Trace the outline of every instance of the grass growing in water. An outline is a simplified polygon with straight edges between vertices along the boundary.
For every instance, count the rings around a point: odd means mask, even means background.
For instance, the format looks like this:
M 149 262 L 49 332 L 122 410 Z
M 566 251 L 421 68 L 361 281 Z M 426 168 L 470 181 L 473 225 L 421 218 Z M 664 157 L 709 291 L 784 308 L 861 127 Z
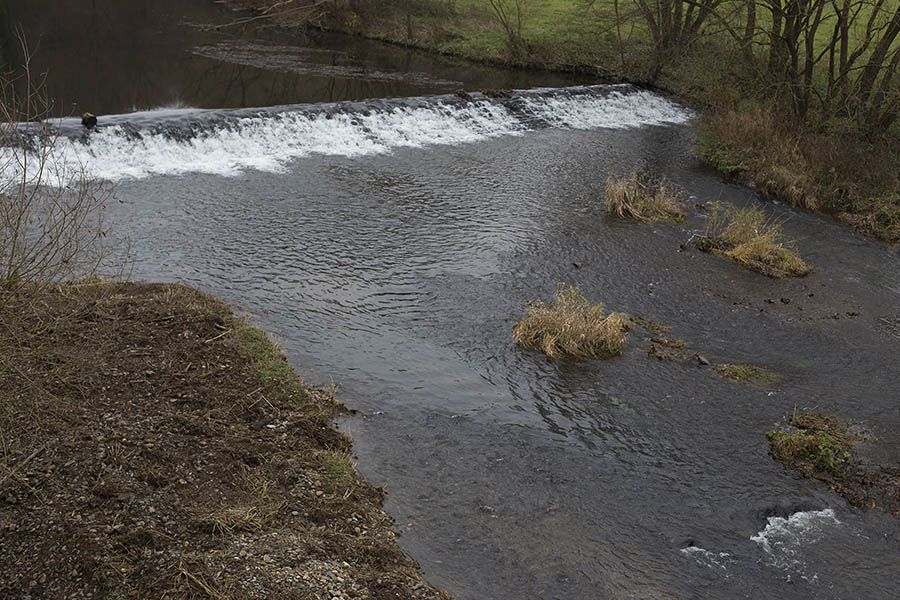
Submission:
M 622 353 L 627 341 L 625 333 L 630 329 L 629 317 L 624 313 L 606 314 L 602 304 L 592 304 L 573 286 L 559 284 L 556 290 L 555 303 L 551 305 L 538 301 L 531 303 L 526 309 L 524 318 L 514 328 L 513 334 L 517 343 L 526 348 L 540 350 L 551 358 L 566 356 L 578 359 L 584 359 L 613 356 Z
M 681 206 L 680 194 L 674 186 L 664 179 L 652 182 L 633 174 L 631 177 L 618 179 L 609 176 L 606 182 L 604 196 L 607 209 L 609 213 L 621 218 L 628 218 L 644 222 L 663 223 L 677 223 L 685 220 L 685 214 Z
M 722 377 L 736 382 L 754 386 L 764 386 L 774 384 L 780 379 L 777 374 L 764 368 L 752 365 L 740 364 L 720 364 L 715 367 L 716 372 Z
M 851 443 L 846 431 L 848 427 L 833 417 L 818 413 L 805 413 L 793 416 L 789 421 L 791 428 L 770 430 L 767 435 L 770 445 L 770 453 L 776 460 L 809 476 L 814 476 L 817 470 L 830 475 L 838 474 L 850 457 Z
M 774 278 L 794 277 L 806 275 L 812 268 L 784 241 L 780 224 L 767 217 L 763 211 L 755 207 L 725 209 L 717 205 L 710 214 L 705 233 L 696 240 L 695 245 L 702 251 L 713 252 L 723 255 L 748 268 Z

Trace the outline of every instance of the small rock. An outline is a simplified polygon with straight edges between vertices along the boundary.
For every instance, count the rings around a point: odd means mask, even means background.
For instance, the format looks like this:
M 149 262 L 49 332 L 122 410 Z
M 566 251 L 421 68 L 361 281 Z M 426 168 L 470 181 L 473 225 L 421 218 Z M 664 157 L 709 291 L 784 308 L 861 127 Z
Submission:
M 93 114 L 89 112 L 85 112 L 82 117 L 82 125 L 88 129 L 92 129 L 96 127 L 98 123 L 97 117 Z

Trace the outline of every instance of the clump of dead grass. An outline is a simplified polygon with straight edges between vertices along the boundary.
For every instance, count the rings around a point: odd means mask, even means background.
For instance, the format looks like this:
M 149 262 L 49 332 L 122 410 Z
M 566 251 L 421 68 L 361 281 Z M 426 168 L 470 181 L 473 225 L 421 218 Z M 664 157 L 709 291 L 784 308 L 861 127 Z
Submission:
M 686 216 L 681 206 L 681 195 L 674 185 L 664 179 L 652 181 L 645 177 L 634 175 L 630 177 L 618 179 L 611 177 L 607 179 L 604 192 L 605 203 L 609 213 L 621 218 L 628 218 L 644 222 L 663 223 L 674 223 L 684 221 Z
M 622 353 L 627 341 L 626 332 L 631 328 L 628 315 L 620 312 L 607 314 L 602 304 L 592 304 L 573 286 L 561 284 L 556 288 L 555 303 L 551 305 L 538 301 L 531 303 L 526 309 L 524 318 L 514 328 L 513 334 L 517 343 L 526 348 L 540 350 L 551 358 L 566 356 L 578 359 L 584 359 L 613 356 Z
M 710 213 L 706 229 L 703 235 L 695 237 L 695 245 L 702 251 L 718 253 L 731 259 L 748 268 L 773 278 L 796 277 L 803 276 L 810 272 L 811 268 L 783 238 L 781 224 L 766 215 L 761 209 L 752 206 L 744 208 L 723 208 L 716 204 Z

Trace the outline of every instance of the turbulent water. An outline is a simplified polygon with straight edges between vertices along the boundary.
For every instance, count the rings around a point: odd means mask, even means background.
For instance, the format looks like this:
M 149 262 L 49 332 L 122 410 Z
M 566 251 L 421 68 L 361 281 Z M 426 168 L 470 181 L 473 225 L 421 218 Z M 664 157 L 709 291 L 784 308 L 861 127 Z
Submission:
M 757 200 L 749 190 L 725 183 L 695 160 L 689 110 L 657 94 L 629 86 L 561 86 L 549 80 L 510 97 L 457 96 L 437 82 L 429 94 L 418 75 L 404 99 L 285 104 L 280 93 L 263 109 L 239 102 L 107 116 L 90 136 L 69 120 L 52 122 L 64 138 L 50 161 L 57 172 L 80 167 L 114 183 L 109 212 L 115 234 L 128 238 L 135 278 L 185 282 L 227 299 L 275 335 L 298 371 L 312 383 L 340 385 L 339 397 L 358 413 L 342 423 L 352 435 L 360 469 L 386 490 L 402 543 L 432 581 L 461 599 L 730 598 L 895 598 L 900 560 L 900 524 L 884 512 L 856 510 L 824 486 L 792 475 L 767 455 L 766 430 L 795 411 L 817 409 L 863 420 L 900 456 L 896 326 L 900 319 L 900 257 L 895 249 L 864 240 L 835 223 L 773 203 L 768 206 L 815 270 L 803 280 L 770 280 L 724 260 L 681 247 L 707 218 L 698 205 L 711 200 L 743 205 Z M 760 390 L 731 383 L 701 365 L 667 363 L 648 357 L 649 335 L 633 331 L 625 355 L 607 361 L 555 362 L 514 346 L 510 331 L 528 301 L 549 298 L 558 282 L 574 283 L 592 300 L 673 326 L 671 335 L 715 362 L 753 363 L 778 371 L 784 382 Z M 683 225 L 647 225 L 608 219 L 601 198 L 604 179 L 639 171 L 665 175 L 685 190 L 690 219 Z M 464 69 L 415 59 L 434 82 L 459 80 Z M 204 60 L 227 60 L 211 40 L 197 43 Z M 251 64 L 290 54 L 281 40 L 277 52 L 257 53 Z M 245 69 L 251 60 L 243 49 L 234 59 Z M 389 72 L 392 62 L 384 58 L 373 71 Z

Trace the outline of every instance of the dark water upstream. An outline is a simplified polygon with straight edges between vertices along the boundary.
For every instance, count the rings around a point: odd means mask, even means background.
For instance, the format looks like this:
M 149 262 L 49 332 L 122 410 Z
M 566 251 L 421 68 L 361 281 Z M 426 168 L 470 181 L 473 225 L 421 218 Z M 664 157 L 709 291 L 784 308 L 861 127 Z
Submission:
M 545 75 L 505 73 L 339 38 L 311 41 L 229 39 L 176 28 L 178 14 L 215 19 L 214 10 L 199 2 L 152 2 L 154 36 L 139 28 L 134 54 L 158 68 L 145 92 L 127 85 L 132 63 L 114 57 L 119 47 L 97 36 L 108 80 L 127 90 L 115 98 L 74 77 L 60 91 L 68 101 L 107 107 L 109 112 L 169 105 L 169 110 L 109 119 L 89 140 L 65 140 L 55 166 L 79 164 L 116 184 L 110 218 L 131 240 L 135 279 L 184 281 L 230 301 L 275 335 L 300 373 L 313 384 L 339 383 L 341 399 L 359 413 L 346 421 L 362 472 L 389 492 L 386 508 L 396 517 L 402 543 L 432 581 L 461 599 L 730 598 L 896 598 L 900 575 L 900 521 L 881 512 L 856 510 L 820 484 L 797 478 L 767 456 L 766 430 L 795 411 L 817 409 L 863 420 L 877 430 L 893 460 L 900 456 L 900 256 L 895 249 L 864 240 L 837 224 L 781 206 L 771 206 L 815 271 L 804 279 L 775 282 L 712 256 L 678 249 L 705 218 L 696 210 L 684 226 L 639 225 L 606 219 L 600 197 L 605 177 L 645 169 L 668 176 L 697 200 L 749 204 L 755 196 L 700 167 L 692 152 L 691 112 L 668 100 L 630 87 L 558 89 L 576 82 Z M 784 382 L 761 391 L 731 383 L 703 367 L 650 360 L 644 333 L 634 332 L 624 356 L 606 361 L 556 364 L 512 344 L 511 329 L 528 300 L 550 297 L 557 282 L 571 283 L 610 308 L 654 318 L 714 362 L 749 362 L 783 373 Z M 332 52 L 346 44 L 356 70 L 287 72 L 291 56 L 319 56 L 322 43 Z M 444 94 L 460 86 L 471 87 L 546 87 L 554 89 L 470 102 Z M 290 107 L 235 113 L 191 109 L 256 106 L 416 95 L 418 100 Z M 244 95 L 224 91 L 227 71 L 234 71 Z M 274 43 L 281 48 L 275 72 L 267 50 Z M 221 72 L 197 86 L 204 69 Z M 54 24 L 72 36 L 71 20 Z

